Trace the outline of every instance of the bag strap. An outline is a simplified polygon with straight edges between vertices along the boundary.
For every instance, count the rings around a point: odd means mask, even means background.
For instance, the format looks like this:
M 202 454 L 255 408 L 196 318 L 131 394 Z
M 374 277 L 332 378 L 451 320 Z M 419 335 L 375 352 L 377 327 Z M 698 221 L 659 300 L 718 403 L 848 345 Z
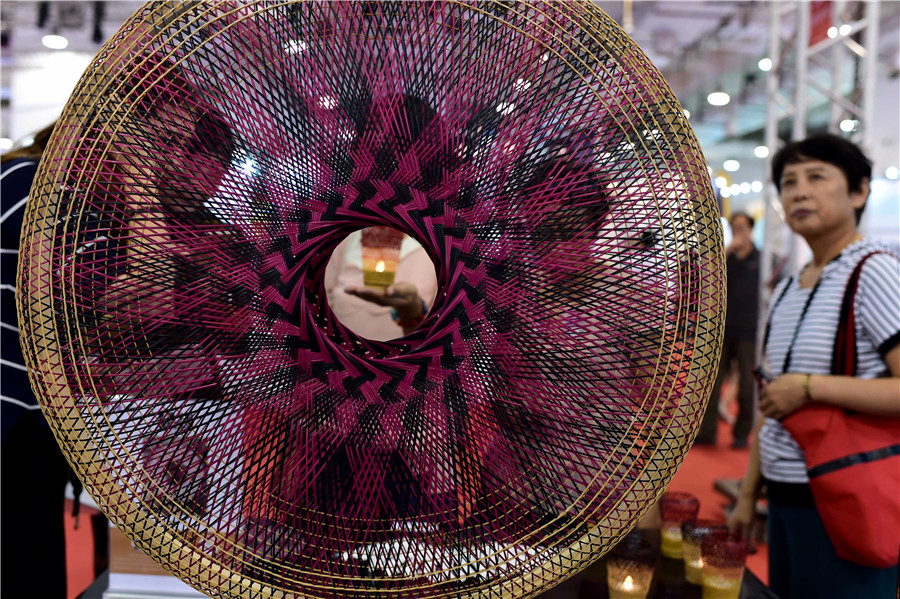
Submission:
M 782 291 L 776 299 L 771 305 L 766 323 L 762 344 L 762 350 L 765 352 L 770 334 L 772 317 L 776 309 L 786 294 L 793 280 L 792 276 L 785 281 L 785 285 Z
M 847 282 L 841 305 L 841 309 L 834 344 L 831 368 L 831 374 L 855 376 L 858 368 L 858 359 L 856 343 L 855 312 L 853 308 L 863 265 L 871 257 L 877 254 L 889 253 L 881 250 L 868 253 L 862 257 L 852 272 Z
M 811 479 L 836 471 L 853 466 L 866 463 L 874 462 L 900 455 L 900 444 L 895 444 L 865 452 L 857 453 L 822 463 L 808 469 L 808 477 Z

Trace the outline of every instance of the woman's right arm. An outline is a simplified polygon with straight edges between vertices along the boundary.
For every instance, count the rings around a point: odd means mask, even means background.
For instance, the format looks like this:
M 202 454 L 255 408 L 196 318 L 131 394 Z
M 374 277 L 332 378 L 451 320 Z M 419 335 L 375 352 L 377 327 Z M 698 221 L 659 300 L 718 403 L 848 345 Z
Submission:
M 756 502 L 763 482 L 761 471 L 759 447 L 760 433 L 764 420 L 763 416 L 757 412 L 757 425 L 755 429 L 748 468 L 741 486 L 739 497 L 734 509 L 727 522 L 730 531 L 738 534 L 745 539 L 750 539 L 751 530 L 756 514 Z

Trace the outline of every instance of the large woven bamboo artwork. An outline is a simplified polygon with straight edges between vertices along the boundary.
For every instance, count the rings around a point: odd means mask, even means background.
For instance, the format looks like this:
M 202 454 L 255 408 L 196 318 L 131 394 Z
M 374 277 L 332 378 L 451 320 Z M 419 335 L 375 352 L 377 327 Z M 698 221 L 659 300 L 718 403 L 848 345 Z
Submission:
M 63 113 L 29 200 L 19 268 L 19 317 L 33 385 L 64 452 L 98 505 L 140 548 L 175 575 L 215 598 L 532 597 L 599 558 L 643 515 L 671 479 L 692 440 L 708 396 L 719 352 L 724 281 L 718 212 L 703 156 L 680 106 L 657 70 L 614 22 L 590 3 L 458 2 L 151 2 L 131 18 L 93 59 Z M 353 231 L 376 225 L 394 228 L 419 241 L 434 263 L 439 292 L 418 329 L 391 342 L 365 339 L 344 326 L 325 296 L 324 270 L 336 246 Z

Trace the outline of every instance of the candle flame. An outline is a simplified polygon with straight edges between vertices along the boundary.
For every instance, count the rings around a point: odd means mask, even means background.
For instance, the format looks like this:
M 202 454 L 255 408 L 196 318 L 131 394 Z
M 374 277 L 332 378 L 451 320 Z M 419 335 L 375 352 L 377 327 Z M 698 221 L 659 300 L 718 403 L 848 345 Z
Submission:
M 700 558 L 698 558 L 698 567 L 702 568 L 704 564 L 702 557 Z
M 375 271 L 380 273 L 385 271 L 385 263 L 383 260 L 379 260 L 376 265 L 375 267 Z
M 623 582 L 623 586 L 624 590 L 629 591 L 633 590 L 633 580 L 631 576 L 627 576 Z

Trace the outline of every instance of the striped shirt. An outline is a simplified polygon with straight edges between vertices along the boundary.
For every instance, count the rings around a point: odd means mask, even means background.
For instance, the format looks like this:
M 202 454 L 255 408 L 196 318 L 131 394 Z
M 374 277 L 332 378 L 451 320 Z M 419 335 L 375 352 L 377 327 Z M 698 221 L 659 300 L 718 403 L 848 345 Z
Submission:
M 39 411 L 37 400 L 31 389 L 20 345 L 15 300 L 15 289 L 20 235 L 29 191 L 39 163 L 32 159 L 16 159 L 3 164 L 0 176 L 0 244 L 0 309 L 0 396 L 2 432 L 1 438 L 5 442 L 8 434 L 21 415 L 30 410 Z
M 773 293 L 774 310 L 770 315 L 770 330 L 767 344 L 764 349 L 768 368 L 773 376 L 789 373 L 831 374 L 831 363 L 841 304 L 847 282 L 853 270 L 862 258 L 873 251 L 885 249 L 874 242 L 862 240 L 847 247 L 822 270 L 819 285 L 801 321 L 801 316 L 813 290 L 801 288 L 796 276 L 781 282 Z M 858 356 L 857 378 L 869 379 L 887 375 L 889 371 L 883 357 L 900 342 L 900 260 L 896 255 L 878 254 L 868 259 L 862 269 L 853 308 L 856 322 L 856 340 Z M 762 475 L 769 480 L 790 483 L 808 483 L 803 451 L 783 426 L 776 419 L 766 418 L 761 432 L 759 445 Z M 786 357 L 793 339 L 790 364 L 785 369 Z

